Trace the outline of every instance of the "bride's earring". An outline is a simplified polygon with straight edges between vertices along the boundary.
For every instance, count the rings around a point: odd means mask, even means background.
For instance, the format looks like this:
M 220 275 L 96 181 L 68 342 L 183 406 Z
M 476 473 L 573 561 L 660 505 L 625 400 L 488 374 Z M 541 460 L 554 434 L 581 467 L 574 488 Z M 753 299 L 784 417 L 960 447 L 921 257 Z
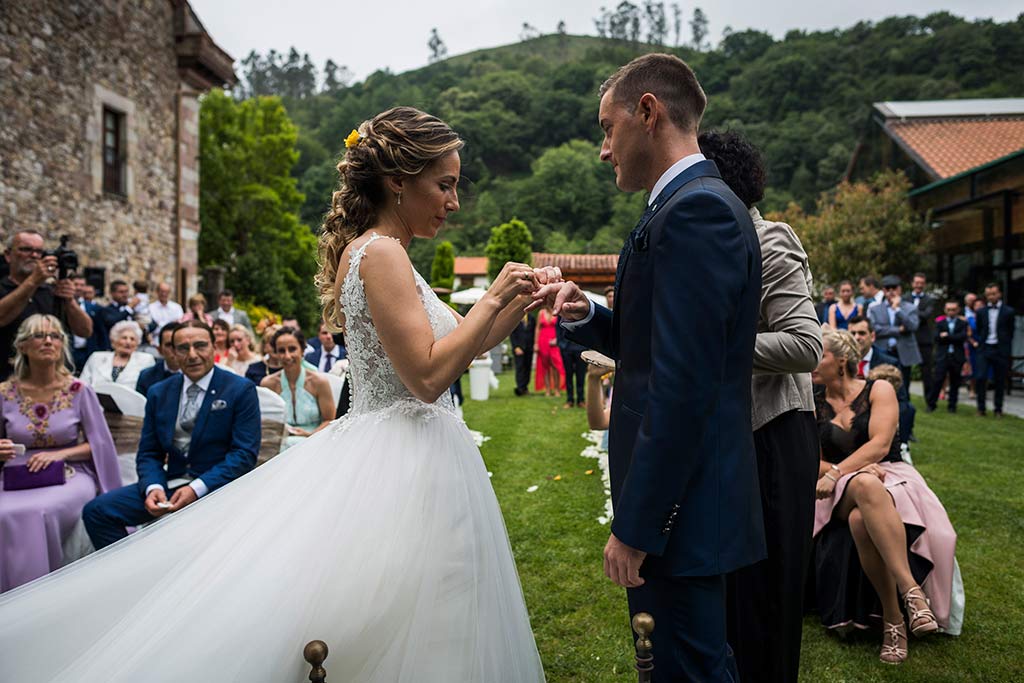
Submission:
M 401 206 L 402 200 L 402 193 L 400 190 L 397 195 L 397 205 Z

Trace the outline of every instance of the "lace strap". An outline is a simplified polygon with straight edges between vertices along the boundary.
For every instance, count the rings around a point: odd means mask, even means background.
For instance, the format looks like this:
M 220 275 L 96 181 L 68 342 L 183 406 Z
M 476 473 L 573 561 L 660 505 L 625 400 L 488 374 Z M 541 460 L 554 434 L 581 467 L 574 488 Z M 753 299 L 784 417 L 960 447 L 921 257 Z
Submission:
M 353 272 L 358 272 L 361 261 L 364 256 L 367 249 L 371 244 L 379 239 L 391 239 L 401 244 L 401 241 L 389 235 L 383 235 L 376 232 L 372 232 L 369 239 L 360 247 L 352 252 L 349 259 L 349 269 L 345 277 L 345 282 L 352 276 Z

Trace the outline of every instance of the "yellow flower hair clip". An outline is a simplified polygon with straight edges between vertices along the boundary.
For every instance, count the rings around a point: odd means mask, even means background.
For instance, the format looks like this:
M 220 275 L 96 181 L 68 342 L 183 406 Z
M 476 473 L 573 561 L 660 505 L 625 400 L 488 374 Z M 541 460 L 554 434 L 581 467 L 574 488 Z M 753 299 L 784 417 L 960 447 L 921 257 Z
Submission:
M 363 139 L 357 130 L 354 128 L 345 140 L 345 145 L 346 149 L 348 149 L 357 146 L 361 141 Z

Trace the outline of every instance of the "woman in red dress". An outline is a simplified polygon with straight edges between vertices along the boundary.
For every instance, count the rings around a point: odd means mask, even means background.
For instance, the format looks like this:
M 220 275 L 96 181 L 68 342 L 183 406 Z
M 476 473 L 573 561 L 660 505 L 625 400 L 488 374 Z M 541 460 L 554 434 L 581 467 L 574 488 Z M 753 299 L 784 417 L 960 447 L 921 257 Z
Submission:
M 557 319 L 548 308 L 542 308 L 539 313 L 535 332 L 536 374 L 535 386 L 537 391 L 544 391 L 547 396 L 557 396 L 565 386 L 564 370 L 560 353 L 557 343 Z

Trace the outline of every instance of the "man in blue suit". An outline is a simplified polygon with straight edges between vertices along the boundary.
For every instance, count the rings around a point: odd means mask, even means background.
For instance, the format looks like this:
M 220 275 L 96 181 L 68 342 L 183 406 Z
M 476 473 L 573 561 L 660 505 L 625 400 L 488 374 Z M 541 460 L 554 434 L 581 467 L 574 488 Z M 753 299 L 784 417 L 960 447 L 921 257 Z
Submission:
M 172 338 L 182 372 L 152 387 L 149 392 L 137 458 L 138 484 L 111 491 L 92 500 L 82 510 L 85 527 L 96 548 L 100 549 L 126 537 L 126 526 L 135 526 L 181 509 L 250 471 L 255 465 L 260 444 L 261 424 L 256 388 L 251 382 L 214 366 L 213 332 L 203 321 L 188 321 L 175 331 Z
M 574 340 L 618 361 L 610 425 L 609 457 L 614 518 L 604 556 L 605 574 L 627 589 L 630 612 L 647 611 L 654 616 L 655 681 L 736 681 L 735 661 L 726 640 L 725 574 L 764 559 L 766 552 L 751 423 L 750 381 L 761 288 L 761 253 L 748 210 L 722 180 L 716 166 L 701 155 L 696 136 L 707 99 L 689 66 L 674 56 L 649 53 L 620 68 L 601 88 L 600 123 L 605 133 L 601 159 L 612 164 L 620 190 L 649 192 L 648 208 L 628 238 L 619 258 L 614 312 L 590 303 L 573 282 L 544 284 L 534 295 L 552 305 Z
M 153 385 L 178 373 L 179 368 L 173 342 L 173 334 L 182 324 L 175 322 L 171 322 L 162 327 L 159 334 L 159 351 L 164 360 L 140 372 L 135 390 L 145 397 Z
M 1000 285 L 994 282 L 987 285 L 984 290 L 987 306 L 979 310 L 976 315 L 978 333 L 977 338 L 978 350 L 977 357 L 978 367 L 976 371 L 977 383 L 977 411 L 979 416 L 986 415 L 986 394 L 989 368 L 992 369 L 994 385 L 994 414 L 998 417 L 1002 417 L 1005 387 L 1009 376 L 1016 311 L 1002 300 L 1002 293 Z
M 310 341 L 313 350 L 304 355 L 305 360 L 322 372 L 330 372 L 338 361 L 346 358 L 346 349 L 338 341 L 339 336 L 332 334 L 325 323 L 321 321 L 315 345 Z

